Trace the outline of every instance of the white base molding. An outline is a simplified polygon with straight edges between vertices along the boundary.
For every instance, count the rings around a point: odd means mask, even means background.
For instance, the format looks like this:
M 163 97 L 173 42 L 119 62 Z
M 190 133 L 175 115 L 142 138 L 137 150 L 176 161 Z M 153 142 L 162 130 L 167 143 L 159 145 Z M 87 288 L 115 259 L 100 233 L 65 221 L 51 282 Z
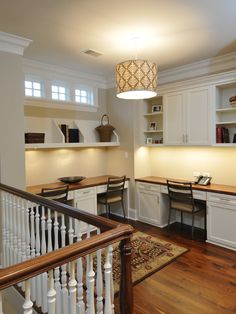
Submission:
M 224 245 L 220 243 L 218 243 L 208 240 L 206 240 L 206 242 L 211 244 L 225 248 L 231 250 L 236 251 L 236 248 L 231 247 Z

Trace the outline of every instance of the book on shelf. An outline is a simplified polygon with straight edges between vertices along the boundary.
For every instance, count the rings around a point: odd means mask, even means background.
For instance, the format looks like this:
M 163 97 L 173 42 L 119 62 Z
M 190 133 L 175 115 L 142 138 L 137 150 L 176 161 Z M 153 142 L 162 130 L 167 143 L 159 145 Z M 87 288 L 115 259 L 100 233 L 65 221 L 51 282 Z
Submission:
M 68 132 L 69 128 L 68 125 L 64 124 L 61 124 L 60 127 L 61 130 L 64 135 L 65 141 L 65 143 L 68 143 L 69 141 L 69 130 Z
M 222 127 L 217 127 L 216 130 L 216 143 L 230 143 L 229 130 L 228 128 Z
M 78 143 L 79 141 L 79 130 L 75 128 L 70 128 L 68 129 L 69 139 L 69 143 Z

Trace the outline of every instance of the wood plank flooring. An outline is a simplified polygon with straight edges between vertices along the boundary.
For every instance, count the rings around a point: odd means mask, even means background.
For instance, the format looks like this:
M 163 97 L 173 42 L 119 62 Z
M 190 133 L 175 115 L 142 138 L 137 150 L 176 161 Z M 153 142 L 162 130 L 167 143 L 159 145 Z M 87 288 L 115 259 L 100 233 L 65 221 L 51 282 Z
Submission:
M 164 313 L 173 314 L 229 314 L 236 313 L 236 252 L 229 250 L 210 244 L 204 242 L 202 234 L 197 232 L 196 237 L 198 240 L 190 240 L 190 229 L 185 226 L 182 230 L 177 223 L 169 231 L 138 222 L 133 222 L 128 222 L 133 225 L 136 229 L 188 248 L 188 252 L 178 258 L 173 262 L 154 274 L 144 280 L 133 288 L 134 296 L 134 314 Z

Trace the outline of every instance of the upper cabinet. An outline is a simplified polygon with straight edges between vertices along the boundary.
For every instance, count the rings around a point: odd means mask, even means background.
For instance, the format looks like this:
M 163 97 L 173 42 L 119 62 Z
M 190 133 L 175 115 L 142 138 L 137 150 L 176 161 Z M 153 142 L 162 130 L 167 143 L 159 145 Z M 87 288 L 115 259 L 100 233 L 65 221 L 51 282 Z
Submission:
M 231 97 L 236 95 L 236 82 L 227 83 L 216 85 L 215 90 L 215 122 L 216 136 L 215 141 L 216 145 L 220 146 L 231 146 L 236 145 L 236 102 L 230 102 L 229 100 Z
M 168 93 L 163 97 L 164 119 L 164 144 L 169 145 L 210 145 L 212 142 L 212 117 L 211 96 L 212 91 L 211 87 L 204 87 L 191 89 L 178 92 Z
M 162 97 L 155 97 L 144 101 L 143 108 L 143 122 L 141 127 L 142 129 L 142 145 L 151 146 L 158 146 L 163 145 L 163 108 Z

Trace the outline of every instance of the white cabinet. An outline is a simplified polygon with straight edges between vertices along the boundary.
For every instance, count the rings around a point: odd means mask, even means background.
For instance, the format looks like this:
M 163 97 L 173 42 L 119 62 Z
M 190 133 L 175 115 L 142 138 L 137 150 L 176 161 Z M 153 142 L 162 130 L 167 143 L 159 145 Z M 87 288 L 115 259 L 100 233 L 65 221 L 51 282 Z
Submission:
M 161 227 L 164 227 L 167 223 L 168 216 L 168 212 L 167 207 L 165 203 L 165 199 L 160 192 L 160 185 L 157 185 L 146 183 L 137 182 L 137 187 L 138 209 L 138 220 L 154 225 Z
M 207 198 L 207 240 L 212 243 L 218 244 L 226 247 L 236 249 L 236 197 L 228 195 L 215 193 L 208 193 Z
M 91 214 L 97 215 L 97 200 L 96 187 L 92 187 L 90 188 L 86 188 L 78 190 L 75 190 L 74 195 L 74 207 Z M 85 223 L 81 223 L 81 232 L 85 232 L 87 231 L 87 227 Z M 77 232 L 77 224 L 75 227 L 75 235 Z
M 194 89 L 171 93 L 165 95 L 163 100 L 164 106 L 164 144 L 169 145 L 207 145 L 211 144 L 212 114 L 210 96 L 211 98 L 211 91 L 210 87 L 203 87 Z

